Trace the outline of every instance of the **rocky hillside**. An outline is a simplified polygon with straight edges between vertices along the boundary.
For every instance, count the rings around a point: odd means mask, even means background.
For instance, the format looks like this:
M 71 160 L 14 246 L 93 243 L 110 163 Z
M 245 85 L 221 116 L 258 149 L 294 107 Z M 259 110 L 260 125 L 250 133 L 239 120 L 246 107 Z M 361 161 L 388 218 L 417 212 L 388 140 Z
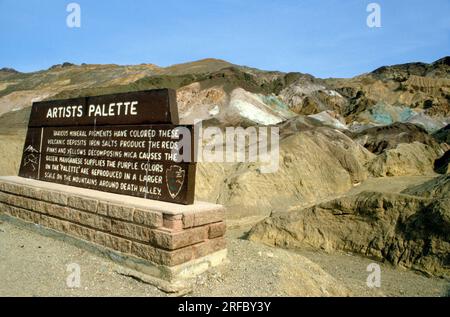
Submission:
M 394 264 L 417 269 L 433 274 L 447 274 L 449 246 L 448 233 L 448 185 L 443 186 L 439 175 L 448 175 L 449 154 L 450 88 L 450 56 L 430 64 L 415 63 L 382 67 L 372 72 L 348 79 L 319 79 L 307 74 L 266 71 L 231 64 L 225 61 L 210 59 L 162 68 L 151 64 L 130 66 L 61 64 L 39 72 L 23 73 L 7 68 L 0 69 L 0 175 L 16 174 L 20 158 L 31 105 L 35 101 L 167 87 L 176 89 L 182 123 L 192 123 L 197 119 L 203 120 L 205 125 L 229 126 L 278 125 L 281 134 L 279 170 L 275 173 L 264 174 L 257 163 L 198 163 L 196 198 L 226 205 L 230 226 L 257 223 L 249 236 L 253 240 L 284 247 L 350 251 L 386 260 Z M 399 189 L 392 185 L 398 180 L 405 183 Z
M 443 275 L 450 275 L 449 251 L 450 247 L 450 221 L 449 178 L 448 175 L 416 187 L 405 190 L 409 195 L 367 191 L 322 203 L 310 208 L 294 210 L 288 213 L 273 215 L 253 228 L 249 235 L 251 240 L 286 248 L 319 249 L 327 251 L 340 250 L 360 254 L 380 260 L 386 260 L 395 265 L 411 268 L 430 274 Z
M 446 57 L 431 64 L 416 63 L 381 68 L 369 73 L 350 79 L 318 79 L 306 74 L 263 71 L 246 67 L 234 65 L 221 60 L 209 59 L 162 68 L 152 64 L 145 64 L 133 66 L 103 65 L 75 65 L 68 63 L 53 66 L 47 70 L 30 73 L 21 73 L 9 68 L 0 69 L 0 115 L 13 111 L 18 113 L 14 116 L 18 122 L 24 123 L 32 102 L 47 99 L 54 99 L 166 87 L 178 89 L 181 115 L 188 123 L 194 119 L 205 119 L 216 117 L 222 121 L 235 124 L 247 121 L 262 124 L 271 124 L 278 123 L 296 115 L 312 115 L 327 111 L 331 111 L 342 116 L 342 121 L 355 129 L 365 125 L 384 125 L 399 121 L 419 124 L 429 131 L 437 131 L 445 126 L 449 117 L 450 87 L 450 58 Z M 2 125 L 8 125 L 6 118 L 0 118 Z

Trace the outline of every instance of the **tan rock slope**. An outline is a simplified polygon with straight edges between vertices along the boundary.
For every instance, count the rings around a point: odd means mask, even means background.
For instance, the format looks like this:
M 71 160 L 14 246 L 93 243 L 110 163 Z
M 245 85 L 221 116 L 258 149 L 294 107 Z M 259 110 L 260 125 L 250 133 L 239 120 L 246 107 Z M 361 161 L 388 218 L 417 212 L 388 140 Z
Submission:
M 449 255 L 450 245 L 450 199 L 444 199 L 436 200 L 405 195 L 376 192 L 363 192 L 356 195 L 341 198 L 320 204 L 310 208 L 297 210 L 272 216 L 255 226 L 249 233 L 249 239 L 284 248 L 317 249 L 328 251 L 341 250 L 355 253 L 381 260 L 385 260 L 395 265 L 411 268 L 431 274 L 442 275 L 449 275 L 450 271 Z
M 427 175 L 434 174 L 434 170 L 433 166 L 435 161 L 444 153 L 442 149 L 435 149 L 425 144 L 418 142 L 414 142 L 412 143 L 401 143 L 396 148 L 385 151 L 368 164 L 368 168 L 372 175 L 376 177 L 414 175 Z
M 271 211 L 286 208 L 293 205 L 307 205 L 334 195 L 343 194 L 368 177 L 364 164 L 372 159 L 374 155 L 340 131 L 326 127 L 315 126 L 301 123 L 299 119 L 289 122 L 287 127 L 281 127 L 285 138 L 281 141 L 280 152 L 280 162 L 278 172 L 263 174 L 257 164 L 229 164 L 201 163 L 198 168 L 197 185 L 197 195 L 199 199 L 213 200 L 226 206 L 232 219 L 268 215 Z M 295 124 L 299 125 L 293 129 L 298 131 L 294 132 L 288 128 Z
M 413 186 L 409 188 L 402 191 L 402 193 L 410 195 L 428 198 L 443 199 L 448 199 L 450 191 L 450 175 L 448 174 L 433 179 L 429 181 L 419 185 Z

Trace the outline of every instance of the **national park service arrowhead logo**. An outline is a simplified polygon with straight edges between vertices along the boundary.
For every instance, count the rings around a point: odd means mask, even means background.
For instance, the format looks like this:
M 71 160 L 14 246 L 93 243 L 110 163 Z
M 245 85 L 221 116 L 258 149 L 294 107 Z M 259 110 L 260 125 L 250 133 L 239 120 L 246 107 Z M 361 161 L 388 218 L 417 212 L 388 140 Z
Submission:
M 185 177 L 185 171 L 181 167 L 176 165 L 173 165 L 168 169 L 166 171 L 167 187 L 170 195 L 173 199 L 177 197 L 181 190 L 184 183 Z
M 25 167 L 30 165 L 33 171 L 35 171 L 37 167 L 38 164 L 39 166 L 39 151 L 34 148 L 33 146 L 29 145 L 24 151 L 24 156 L 25 154 L 23 167 Z

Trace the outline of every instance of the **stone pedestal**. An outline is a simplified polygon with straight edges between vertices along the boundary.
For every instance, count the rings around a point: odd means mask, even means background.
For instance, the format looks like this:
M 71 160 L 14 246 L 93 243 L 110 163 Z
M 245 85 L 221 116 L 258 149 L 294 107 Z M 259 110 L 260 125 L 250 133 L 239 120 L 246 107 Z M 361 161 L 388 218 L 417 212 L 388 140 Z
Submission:
M 208 269 L 223 262 L 226 257 L 224 210 L 222 206 L 204 202 L 197 202 L 192 205 L 180 205 L 125 196 L 93 190 L 61 185 L 11 176 L 12 177 L 0 177 L 0 217 L 14 219 L 18 218 L 23 221 L 38 225 L 34 227 L 59 234 L 108 256 L 129 270 L 127 274 L 136 275 L 166 291 L 177 291 L 185 287 L 185 282 Z

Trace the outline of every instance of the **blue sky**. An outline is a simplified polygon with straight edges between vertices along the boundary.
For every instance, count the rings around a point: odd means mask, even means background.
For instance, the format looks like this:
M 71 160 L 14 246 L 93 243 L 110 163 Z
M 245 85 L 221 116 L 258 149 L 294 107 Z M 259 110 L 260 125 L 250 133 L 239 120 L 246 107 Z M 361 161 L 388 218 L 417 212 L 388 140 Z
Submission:
M 164 66 L 211 57 L 224 59 L 233 63 L 269 70 L 296 71 L 313 74 L 318 77 L 349 77 L 370 71 L 380 66 L 415 61 L 430 62 L 450 54 L 450 0 L 444 0 L 275 0 L 166 0 L 162 1 L 146 0 L 78 0 L 74 1 L 52 0 L 0 0 L 0 67 L 12 67 L 21 71 L 32 71 L 45 69 L 52 65 L 67 61 L 75 63 L 103 63 L 130 64 L 151 63 Z M 369 28 L 366 23 L 367 16 L 366 7 L 371 1 L 381 4 L 382 28 Z M 72 1 L 81 5 L 81 28 L 68 28 L 66 24 L 66 7 Z

